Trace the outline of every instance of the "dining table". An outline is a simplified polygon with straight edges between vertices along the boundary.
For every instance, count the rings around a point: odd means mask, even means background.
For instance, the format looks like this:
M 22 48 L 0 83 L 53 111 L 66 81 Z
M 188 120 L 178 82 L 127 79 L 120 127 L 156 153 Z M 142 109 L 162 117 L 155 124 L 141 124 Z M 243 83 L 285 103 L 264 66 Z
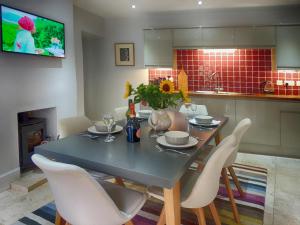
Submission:
M 163 191 L 167 225 L 179 225 L 181 220 L 180 199 L 180 179 L 196 159 L 202 158 L 207 160 L 211 155 L 211 151 L 204 151 L 205 148 L 214 138 L 217 145 L 220 141 L 220 132 L 229 119 L 226 117 L 215 117 L 214 119 L 220 121 L 219 126 L 209 128 L 189 125 L 190 136 L 195 137 L 198 141 L 196 146 L 187 149 L 177 150 L 188 154 L 179 154 L 175 152 L 158 150 L 156 138 L 164 133 L 156 132 L 150 127 L 146 121 L 141 122 L 141 137 L 140 142 L 132 143 L 128 142 L 126 138 L 126 134 L 124 130 L 117 134 L 114 134 L 115 140 L 109 143 L 104 142 L 105 136 L 101 135 L 96 138 L 91 138 L 87 135 L 77 134 L 43 144 L 35 147 L 35 153 L 40 154 L 55 161 L 72 164 L 79 166 L 86 169 L 108 174 L 112 176 L 128 180 L 149 186 L 154 186 L 161 187 Z M 173 130 L 180 130 L 182 127 L 173 126 Z

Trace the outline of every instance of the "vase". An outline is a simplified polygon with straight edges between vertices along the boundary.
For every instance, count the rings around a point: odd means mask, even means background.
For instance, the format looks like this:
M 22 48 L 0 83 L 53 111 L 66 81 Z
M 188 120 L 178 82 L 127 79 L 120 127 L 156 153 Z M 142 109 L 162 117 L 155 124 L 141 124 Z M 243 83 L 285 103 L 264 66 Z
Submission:
M 170 127 L 172 122 L 166 110 L 153 110 L 150 117 L 149 116 L 148 122 L 150 126 L 151 127 L 156 131 L 162 131 L 166 130 Z

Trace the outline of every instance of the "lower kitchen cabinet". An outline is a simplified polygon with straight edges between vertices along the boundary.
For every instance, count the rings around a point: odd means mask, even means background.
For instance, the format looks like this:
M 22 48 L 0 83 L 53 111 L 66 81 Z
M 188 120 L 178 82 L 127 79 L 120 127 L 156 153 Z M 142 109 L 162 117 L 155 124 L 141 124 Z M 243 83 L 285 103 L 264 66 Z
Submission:
M 240 148 L 241 152 L 291 157 L 300 158 L 300 102 L 282 101 L 261 100 L 226 98 L 227 99 L 215 97 L 193 96 L 193 102 L 197 104 L 203 104 L 207 106 L 210 115 L 222 116 L 223 115 L 229 117 L 229 121 L 222 131 L 222 137 L 230 135 L 237 123 L 244 118 L 249 117 L 252 121 L 252 125 L 242 140 Z

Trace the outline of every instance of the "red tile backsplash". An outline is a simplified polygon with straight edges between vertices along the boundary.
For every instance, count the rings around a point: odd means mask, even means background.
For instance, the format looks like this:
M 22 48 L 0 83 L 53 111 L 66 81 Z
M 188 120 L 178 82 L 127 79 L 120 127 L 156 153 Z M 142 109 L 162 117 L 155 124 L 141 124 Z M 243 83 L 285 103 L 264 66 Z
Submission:
M 177 88 L 177 75 L 182 67 L 183 67 L 188 76 L 189 90 L 191 91 L 204 90 L 214 90 L 217 86 L 217 80 L 209 80 L 208 76 L 214 72 L 218 72 L 220 87 L 225 91 L 244 93 L 261 93 L 262 91 L 261 84 L 265 81 L 272 81 L 275 86 L 275 94 L 292 95 L 300 95 L 300 87 L 296 86 L 291 87 L 291 86 L 286 87 L 283 85 L 279 86 L 275 85 L 277 80 L 290 80 L 295 82 L 300 80 L 300 72 L 292 71 L 272 71 L 272 54 L 271 49 L 232 49 L 228 50 L 216 49 L 211 50 L 197 49 L 191 50 L 177 50 L 177 70 L 172 69 L 149 69 L 149 81 L 161 77 L 168 77 L 173 79 Z

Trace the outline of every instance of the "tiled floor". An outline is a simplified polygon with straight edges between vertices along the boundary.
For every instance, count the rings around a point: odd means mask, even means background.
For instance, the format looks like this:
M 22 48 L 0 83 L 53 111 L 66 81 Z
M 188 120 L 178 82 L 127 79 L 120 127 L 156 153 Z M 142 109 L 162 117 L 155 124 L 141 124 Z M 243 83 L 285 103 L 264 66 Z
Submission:
M 260 166 L 267 168 L 269 170 L 267 194 L 265 216 L 265 225 L 300 225 L 300 178 L 299 174 L 300 168 L 300 160 L 275 157 L 239 153 L 237 162 Z M 45 184 L 27 194 L 13 191 L 6 191 L 0 194 L 0 225 L 10 225 L 26 214 L 53 200 L 47 184 Z

